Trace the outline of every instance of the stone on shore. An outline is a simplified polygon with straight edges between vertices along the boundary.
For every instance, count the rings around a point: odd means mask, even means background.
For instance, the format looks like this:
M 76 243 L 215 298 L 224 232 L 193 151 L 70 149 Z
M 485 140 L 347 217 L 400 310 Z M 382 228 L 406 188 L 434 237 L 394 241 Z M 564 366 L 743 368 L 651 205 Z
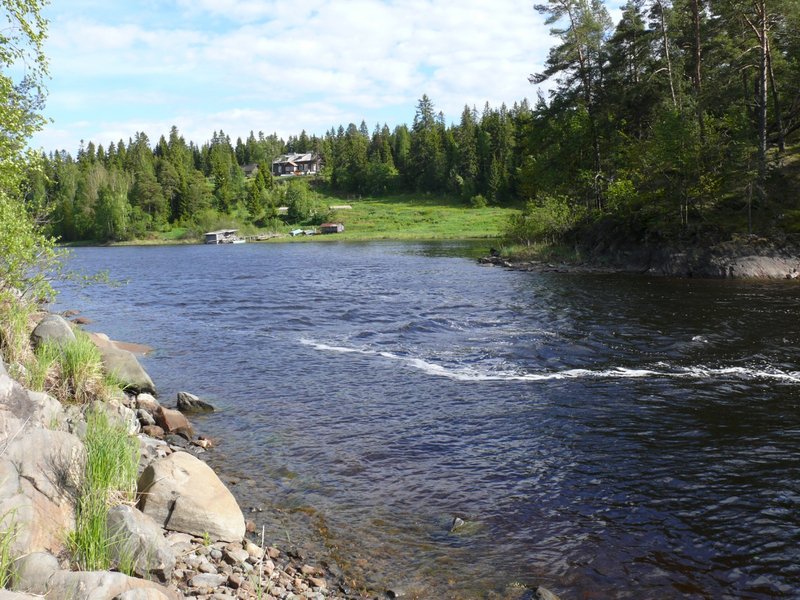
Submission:
M 143 368 L 133 353 L 117 348 L 112 345 L 97 344 L 106 372 L 117 378 L 126 390 L 133 392 L 155 394 L 156 388 L 151 378 Z
M 184 415 L 178 411 L 159 406 L 157 410 L 153 414 L 156 424 L 163 429 L 165 433 L 170 433 L 180 435 L 190 441 L 194 434 L 191 425 Z
M 34 595 L 21 592 L 17 592 L 6 590 L 0 590 L 0 600 L 41 600 L 41 595 Z
M 11 546 L 12 555 L 19 556 L 30 552 L 47 551 L 58 553 L 64 548 L 65 534 L 74 528 L 74 510 L 77 493 L 81 485 L 85 460 L 85 448 L 78 438 L 66 432 L 35 429 L 10 440 L 0 461 L 0 476 L 3 482 L 0 488 L 0 512 L 3 529 L 14 527 L 16 531 Z
M 136 408 L 146 410 L 152 414 L 159 408 L 160 404 L 156 398 L 152 394 L 148 393 L 139 393 L 136 397 Z
M 137 485 L 140 496 L 139 508 L 166 529 L 203 537 L 206 533 L 212 540 L 241 541 L 245 534 L 245 524 L 242 512 L 233 496 L 210 467 L 199 459 L 185 452 L 175 452 L 169 456 L 153 462 L 143 472 Z
M 52 575 L 60 569 L 59 563 L 57 558 L 51 554 L 46 552 L 35 552 L 23 556 L 15 560 L 13 567 L 13 588 L 22 591 L 41 590 L 46 589 L 47 583 Z
M 46 427 L 61 426 L 65 417 L 62 405 L 55 399 L 44 393 L 27 390 L 6 374 L 0 373 L 0 440 L 5 440 L 20 436 L 24 431 L 37 427 Z
M 50 314 L 44 317 L 38 324 L 31 334 L 31 342 L 35 348 L 46 342 L 50 342 L 60 346 L 75 340 L 76 338 L 71 326 L 62 316 Z
M 177 393 L 177 407 L 180 412 L 213 412 L 215 409 L 211 404 L 195 395 L 188 392 L 181 391 Z
M 59 570 L 52 575 L 47 583 L 47 589 L 34 591 L 42 595 L 49 600 L 105 600 L 117 598 L 127 592 L 139 589 L 154 591 L 144 598 L 154 599 L 179 600 L 184 597 L 177 592 L 168 588 L 146 580 L 130 577 L 121 573 L 104 571 L 90 571 L 78 572 Z
M 110 535 L 112 556 L 118 561 L 129 562 L 132 570 L 137 576 L 145 578 L 155 577 L 158 581 L 165 582 L 169 581 L 175 566 L 176 558 L 160 527 L 152 518 L 133 507 L 126 505 L 120 505 L 109 509 L 107 517 L 107 529 Z

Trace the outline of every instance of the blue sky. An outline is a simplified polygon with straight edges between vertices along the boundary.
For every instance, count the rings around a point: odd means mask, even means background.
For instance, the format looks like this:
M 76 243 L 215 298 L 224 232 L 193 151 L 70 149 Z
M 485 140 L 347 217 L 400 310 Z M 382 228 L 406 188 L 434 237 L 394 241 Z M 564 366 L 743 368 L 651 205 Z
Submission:
M 141 0 L 122 2 L 103 0 L 53 0 L 44 13 L 51 20 L 46 50 L 50 60 L 49 96 L 45 113 L 53 122 L 34 138 L 33 145 L 47 150 L 64 149 L 74 154 L 82 139 L 106 145 L 145 131 L 153 143 L 175 124 L 186 139 L 202 144 L 221 128 L 234 140 L 254 132 L 275 133 L 285 138 L 300 131 L 321 134 L 332 126 L 365 120 L 371 130 L 376 123 L 411 123 L 416 102 L 425 92 L 450 122 L 458 119 L 464 104 L 481 108 L 487 100 L 494 106 L 536 96 L 536 88 L 527 82 L 528 74 L 539 70 L 552 43 L 542 17 L 533 10 L 531 0 L 311 0 L 292 4 L 275 0 Z

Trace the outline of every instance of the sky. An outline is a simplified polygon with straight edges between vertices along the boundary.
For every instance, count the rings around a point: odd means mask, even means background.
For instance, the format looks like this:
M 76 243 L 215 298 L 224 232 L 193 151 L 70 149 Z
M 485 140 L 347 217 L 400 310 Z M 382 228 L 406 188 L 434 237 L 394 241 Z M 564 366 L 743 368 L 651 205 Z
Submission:
M 274 0 L 52 0 L 44 12 L 50 23 L 46 50 L 50 63 L 49 95 L 44 113 L 52 122 L 32 140 L 32 146 L 75 153 L 82 141 L 105 145 L 144 131 L 153 144 L 175 124 L 185 139 L 202 145 L 221 129 L 233 139 L 261 131 L 285 138 L 301 132 L 321 135 L 332 127 L 365 121 L 371 131 L 378 124 L 412 124 L 417 101 L 426 93 L 448 122 L 458 122 L 464 106 L 509 105 L 526 98 L 534 102 L 537 92 L 527 76 L 540 70 L 554 41 L 531 0 L 306 0 L 296 3 Z

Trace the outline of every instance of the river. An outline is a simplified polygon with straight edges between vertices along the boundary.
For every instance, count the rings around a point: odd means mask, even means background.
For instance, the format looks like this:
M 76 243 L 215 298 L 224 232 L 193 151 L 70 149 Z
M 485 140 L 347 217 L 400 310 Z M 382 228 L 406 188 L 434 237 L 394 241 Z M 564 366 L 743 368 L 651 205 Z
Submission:
M 479 598 L 509 595 L 516 585 L 545 586 L 570 598 L 798 598 L 800 592 L 800 287 L 795 283 L 682 280 L 628 276 L 515 272 L 478 265 L 461 244 L 384 243 L 75 248 L 68 266 L 86 274 L 108 269 L 115 286 L 62 283 L 56 309 L 78 308 L 111 338 L 150 344 L 156 350 L 142 361 L 169 406 L 178 390 L 189 390 L 213 402 L 219 412 L 195 420 L 200 431 L 221 441 L 206 458 L 225 475 L 249 517 L 267 528 L 268 541 L 298 546 L 370 589 L 401 588 L 422 598 Z M 450 532 L 455 516 L 466 524 Z

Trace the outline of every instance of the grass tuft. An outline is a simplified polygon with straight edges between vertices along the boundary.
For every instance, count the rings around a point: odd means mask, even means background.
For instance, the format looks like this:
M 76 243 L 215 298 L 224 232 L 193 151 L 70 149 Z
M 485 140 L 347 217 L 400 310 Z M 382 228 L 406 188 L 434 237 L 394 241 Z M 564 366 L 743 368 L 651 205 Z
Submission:
M 84 404 L 104 394 L 103 384 L 104 378 L 100 352 L 91 340 L 83 332 L 78 332 L 75 340 L 63 345 L 59 360 L 61 375 L 62 385 L 66 387 L 66 396 L 70 397 L 79 404 Z
M 15 521 L 15 510 L 4 513 L 0 518 L 0 590 L 5 589 L 8 585 L 12 576 L 13 564 L 15 558 L 12 554 L 11 547 L 16 536 L 17 528 Z
M 84 440 L 87 456 L 84 484 L 78 500 L 76 512 L 76 530 L 70 535 L 69 544 L 75 560 L 83 570 L 106 570 L 112 567 L 111 548 L 112 544 L 106 524 L 107 513 L 110 506 L 135 500 L 137 471 L 139 456 L 137 440 L 128 435 L 124 427 L 112 421 L 103 410 L 92 410 L 87 415 L 87 432 Z
M 32 353 L 30 341 L 31 319 L 36 310 L 35 305 L 17 298 L 8 293 L 3 293 L 0 297 L 0 351 L 7 364 L 22 364 L 28 360 Z

